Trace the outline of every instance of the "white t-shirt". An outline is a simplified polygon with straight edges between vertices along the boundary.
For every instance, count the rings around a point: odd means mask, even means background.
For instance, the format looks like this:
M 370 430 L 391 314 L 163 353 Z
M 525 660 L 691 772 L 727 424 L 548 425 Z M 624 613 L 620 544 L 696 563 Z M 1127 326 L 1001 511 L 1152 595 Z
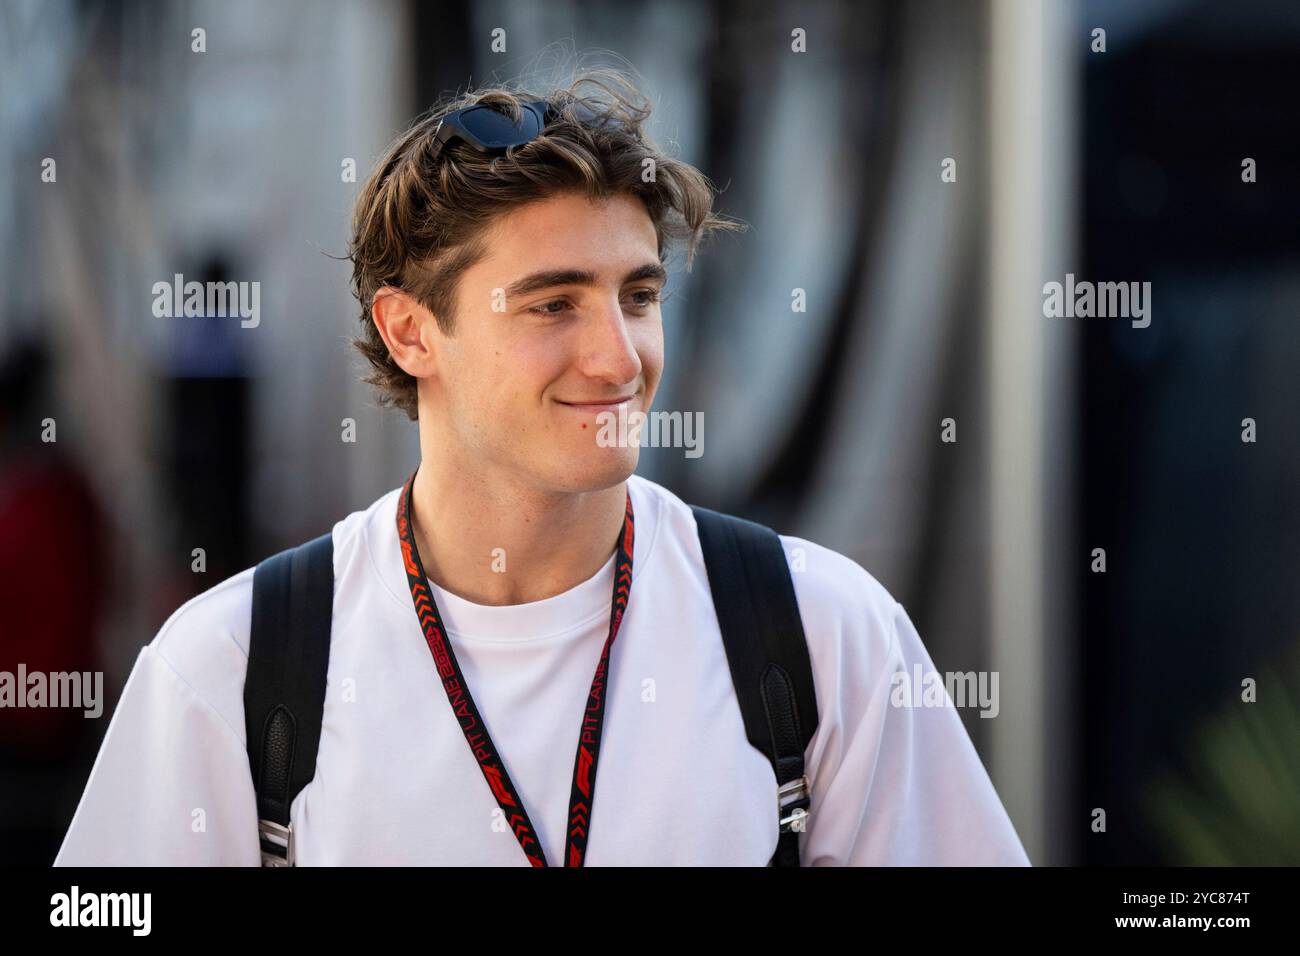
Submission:
M 633 589 L 611 656 L 604 727 L 586 865 L 766 865 L 777 847 L 776 780 L 771 765 L 747 740 L 712 602 L 693 513 L 681 498 L 636 474 L 628 480 L 636 521 Z M 291 803 L 298 865 L 528 865 L 452 713 L 412 605 L 395 526 L 398 488 L 333 526 L 335 592 L 327 690 L 315 777 Z M 934 667 L 905 611 L 862 566 L 806 539 L 782 536 L 788 559 L 798 547 L 807 566 L 792 574 L 810 654 L 819 711 L 817 729 L 805 753 L 812 803 L 799 841 L 802 865 L 1028 865 L 1026 854 L 955 709 L 891 705 L 890 674 Z M 260 865 L 256 804 L 248 762 L 242 699 L 248 652 L 253 572 L 251 567 L 185 603 L 141 651 L 121 697 L 55 865 Z M 607 635 L 614 566 L 614 555 L 596 575 L 562 594 L 524 605 L 481 607 L 430 584 L 466 680 L 553 866 L 562 858 L 577 737 L 593 673 Z

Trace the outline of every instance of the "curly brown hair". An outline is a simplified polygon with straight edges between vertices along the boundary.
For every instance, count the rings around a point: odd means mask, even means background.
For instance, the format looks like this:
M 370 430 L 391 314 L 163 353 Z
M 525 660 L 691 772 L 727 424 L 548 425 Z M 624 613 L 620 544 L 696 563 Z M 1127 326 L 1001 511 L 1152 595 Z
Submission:
M 374 295 L 385 285 L 403 289 L 431 311 L 444 335 L 454 332 L 456 288 L 459 277 L 485 255 L 484 231 L 496 217 L 527 203 L 572 190 L 594 199 L 627 193 L 642 200 L 655 227 L 661 260 L 678 242 L 685 245 L 685 267 L 689 270 L 701 239 L 715 230 L 744 229 L 743 223 L 713 213 L 714 186 L 697 168 L 664 154 L 642 130 L 653 108 L 627 76 L 612 69 L 585 70 L 566 87 L 545 97 L 553 112 L 539 137 L 492 157 L 457 142 L 431 157 L 439 120 L 450 112 L 476 103 L 494 106 L 518 122 L 521 105 L 544 97 L 519 89 L 497 84 L 461 95 L 432 108 L 390 144 L 362 188 L 356 202 L 348 257 L 353 263 L 352 289 L 360 304 L 362 333 L 352 342 L 374 368 L 363 380 L 376 388 L 380 404 L 401 408 L 412 421 L 418 417 L 416 380 L 395 364 L 372 319 Z

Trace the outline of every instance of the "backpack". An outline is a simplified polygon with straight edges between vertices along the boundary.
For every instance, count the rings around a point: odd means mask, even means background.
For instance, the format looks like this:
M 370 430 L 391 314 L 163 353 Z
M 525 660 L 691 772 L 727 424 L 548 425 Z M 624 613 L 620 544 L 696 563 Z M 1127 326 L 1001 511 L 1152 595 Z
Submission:
M 768 866 L 799 866 L 798 836 L 809 812 L 811 796 L 803 755 L 818 724 L 818 710 L 804 632 L 787 561 L 778 534 L 766 526 L 693 505 L 710 587 L 748 741 L 770 760 L 778 783 L 774 807 L 779 843 Z M 294 838 L 289 812 L 293 799 L 314 776 L 325 699 L 334 588 L 331 532 L 260 562 L 255 569 L 249 655 L 244 697 L 248 755 L 257 799 L 262 866 L 295 866 Z

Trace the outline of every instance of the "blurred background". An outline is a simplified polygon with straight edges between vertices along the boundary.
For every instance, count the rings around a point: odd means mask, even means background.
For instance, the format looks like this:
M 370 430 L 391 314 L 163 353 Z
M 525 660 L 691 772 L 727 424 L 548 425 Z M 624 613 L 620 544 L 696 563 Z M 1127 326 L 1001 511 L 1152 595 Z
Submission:
M 751 225 L 706 247 L 692 272 L 676 271 L 664 312 L 668 363 L 655 408 L 704 412 L 704 455 L 647 447 L 638 471 L 690 501 L 744 515 L 851 555 L 905 604 L 940 671 L 995 670 L 1001 676 L 998 717 L 960 711 L 1034 864 L 1300 863 L 1300 442 L 1300 122 L 1300 4 L 1280 2 L 958 0 L 564 2 L 127 2 L 0 0 L 0 671 L 103 670 L 105 714 L 92 721 L 77 711 L 0 709 L 0 864 L 52 861 L 134 658 L 179 603 L 274 552 L 312 537 L 401 483 L 419 461 L 415 425 L 375 406 L 346 343 L 357 319 L 344 254 L 357 182 L 394 134 L 443 94 L 565 60 L 635 68 L 658 107 L 650 132 L 722 188 L 716 208 Z M 174 276 L 261 283 L 261 322 L 153 316 L 153 284 Z M 1153 284 L 1149 328 L 1121 319 L 1044 317 L 1043 285 L 1066 277 Z M 344 418 L 356 420 L 356 444 L 339 441 Z M 1244 680 L 1257 681 L 1257 702 L 1242 703 Z M 806 312 L 791 311 L 794 288 L 806 290 Z M 206 571 L 191 571 L 193 548 L 205 549 Z

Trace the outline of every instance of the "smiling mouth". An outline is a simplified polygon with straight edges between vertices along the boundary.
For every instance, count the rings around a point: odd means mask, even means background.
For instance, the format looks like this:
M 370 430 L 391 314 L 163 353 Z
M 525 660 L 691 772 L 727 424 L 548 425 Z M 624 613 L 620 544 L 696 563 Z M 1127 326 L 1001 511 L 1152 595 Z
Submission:
M 620 406 L 630 402 L 636 395 L 631 395 L 602 400 L 578 402 L 557 402 L 560 404 L 577 410 L 586 412 L 617 411 Z

